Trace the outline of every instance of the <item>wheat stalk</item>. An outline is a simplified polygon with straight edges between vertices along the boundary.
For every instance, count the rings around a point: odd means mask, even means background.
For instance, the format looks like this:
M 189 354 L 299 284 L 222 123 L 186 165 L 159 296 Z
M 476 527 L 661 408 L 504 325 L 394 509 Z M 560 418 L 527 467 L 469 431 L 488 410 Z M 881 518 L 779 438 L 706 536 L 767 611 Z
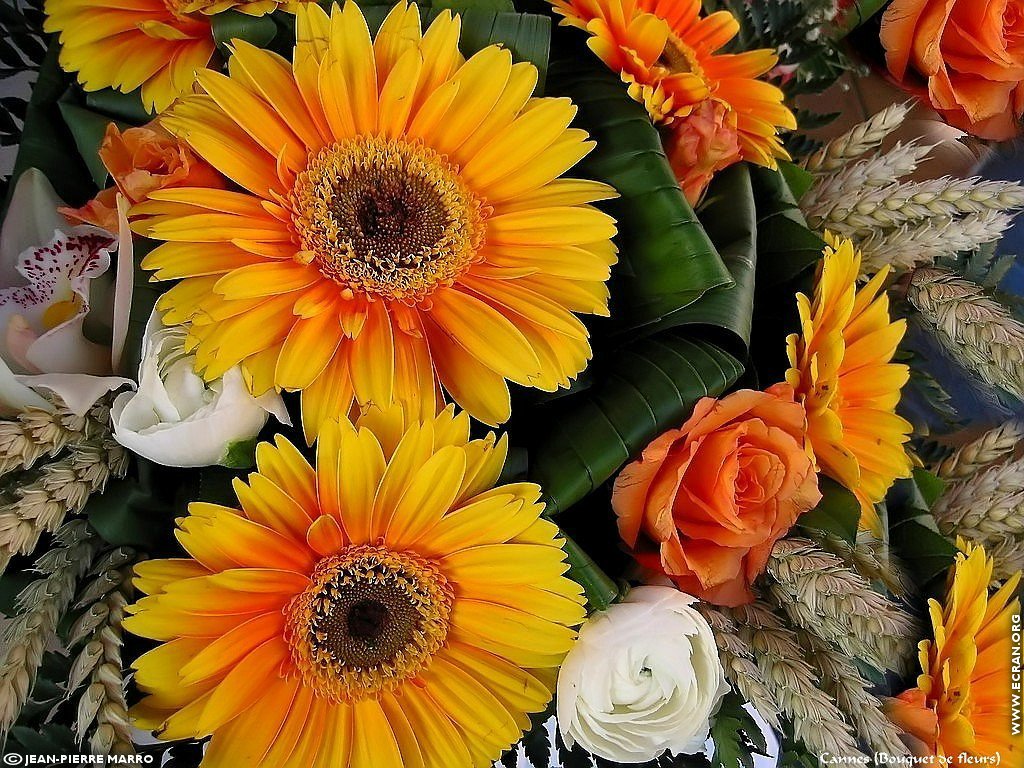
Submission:
M 885 542 L 880 541 L 865 531 L 860 532 L 855 543 L 851 544 L 840 536 L 824 531 L 808 531 L 807 535 L 822 548 L 840 558 L 864 578 L 871 582 L 881 582 L 892 594 L 902 597 L 914 592 L 914 586 L 904 573 L 901 563 L 889 550 Z
M 858 241 L 857 245 L 863 254 L 862 273 L 869 274 L 889 265 L 899 270 L 907 270 L 923 264 L 929 264 L 941 257 L 965 251 L 973 251 L 985 244 L 998 240 L 1012 222 L 1012 216 L 1004 212 L 987 211 L 979 215 L 955 219 L 934 218 L 912 226 L 905 225 L 892 230 L 879 230 Z
M 979 437 L 959 447 L 935 467 L 935 473 L 940 477 L 947 480 L 957 480 L 971 477 L 984 468 L 1004 458 L 1013 452 L 1024 437 L 1024 422 L 1017 420 L 1010 420 L 987 431 Z
M 54 457 L 69 444 L 88 442 L 109 431 L 109 407 L 104 401 L 92 407 L 84 416 L 77 415 L 61 404 L 55 404 L 52 410 L 28 406 L 12 419 L 0 420 L 0 477 L 16 470 L 27 470 L 43 457 Z
M 94 754 L 110 755 L 133 754 L 125 693 L 125 681 L 122 671 L 121 648 L 123 642 L 121 624 L 131 590 L 131 566 L 136 558 L 135 551 L 126 547 L 118 547 L 105 555 L 93 569 L 94 577 L 81 591 L 76 607 L 88 607 L 69 631 L 68 646 L 73 647 L 83 640 L 88 640 L 73 662 L 66 693 L 68 699 L 83 684 L 88 685 L 79 700 L 75 728 L 79 743 L 92 728 L 90 746 Z
M 840 648 L 850 655 L 863 660 L 879 670 L 905 671 L 908 660 L 912 657 L 919 630 L 914 619 L 885 597 L 872 589 L 871 584 L 837 557 L 805 539 L 784 539 L 776 544 L 767 565 L 769 580 L 768 593 L 795 625 Z
M 834 173 L 817 177 L 800 201 L 800 205 L 810 223 L 817 228 L 830 219 L 833 210 L 843 210 L 853 202 L 858 203 L 867 188 L 890 188 L 896 179 L 913 172 L 931 151 L 933 145 L 920 145 L 912 142 L 906 145 L 898 144 L 889 152 L 874 155 L 859 161 L 850 163 Z
M 941 531 L 949 537 L 963 537 L 984 546 L 994 560 L 993 578 L 997 581 L 1005 580 L 1024 567 L 1024 459 L 1020 458 L 994 465 L 949 485 L 931 509 Z
M 963 215 L 1011 211 L 1024 206 L 1024 188 L 1014 182 L 996 181 L 983 181 L 978 178 L 958 179 L 947 177 L 920 182 L 893 183 L 883 186 L 874 186 L 855 176 L 851 182 L 836 189 L 826 188 L 823 197 L 805 210 L 810 225 L 816 229 L 827 229 L 851 237 L 867 235 L 880 230 L 888 230 L 910 223 L 936 219 L 957 219 Z
M 55 546 L 38 559 L 34 568 L 42 577 L 30 583 L 17 597 L 18 611 L 5 630 L 0 648 L 0 742 L 14 724 L 30 693 L 46 647 L 73 598 L 77 582 L 88 569 L 96 551 L 98 541 L 84 520 L 74 520 L 62 526 L 54 535 Z
M 11 557 L 18 554 L 27 554 L 33 550 L 44 532 L 53 532 L 69 515 L 79 514 L 92 494 L 102 492 L 110 478 L 123 476 L 127 468 L 128 452 L 108 435 L 90 442 L 73 444 L 58 458 L 31 470 L 9 489 L 0 505 L 0 572 L 6 569 Z
M 737 625 L 739 642 L 751 649 L 762 679 L 778 703 L 781 711 L 793 725 L 795 735 L 810 752 L 818 754 L 828 753 L 852 758 L 862 756 L 850 725 L 830 695 L 821 689 L 819 677 L 806 661 L 797 637 L 762 601 L 730 609 L 729 614 Z
M 711 626 L 722 663 L 728 680 L 757 711 L 771 727 L 777 731 L 782 729 L 780 718 L 780 705 L 772 692 L 768 687 L 755 661 L 751 647 L 740 640 L 737 626 L 731 617 L 720 610 L 705 603 L 699 603 L 698 608 Z
M 803 167 L 814 174 L 828 173 L 844 167 L 848 162 L 881 145 L 884 140 L 903 123 L 912 108 L 908 102 L 889 106 L 822 147 L 804 160 Z
M 1024 326 L 1012 316 L 1008 309 L 987 295 L 981 287 L 947 270 L 936 268 L 921 268 L 914 271 L 907 287 L 907 298 L 947 353 L 987 384 L 997 387 L 1024 401 Z
M 808 652 L 808 658 L 818 672 L 824 690 L 833 696 L 838 706 L 853 724 L 859 738 L 875 752 L 895 756 L 907 756 L 909 752 L 900 738 L 900 731 L 886 716 L 882 710 L 880 700 L 869 691 L 870 685 L 862 676 L 850 657 L 831 646 L 812 633 L 801 631 L 799 636 Z
M 989 468 L 959 482 L 951 483 L 933 506 L 932 512 L 944 533 L 984 539 L 995 536 L 1024 536 L 1024 459 L 1016 459 Z

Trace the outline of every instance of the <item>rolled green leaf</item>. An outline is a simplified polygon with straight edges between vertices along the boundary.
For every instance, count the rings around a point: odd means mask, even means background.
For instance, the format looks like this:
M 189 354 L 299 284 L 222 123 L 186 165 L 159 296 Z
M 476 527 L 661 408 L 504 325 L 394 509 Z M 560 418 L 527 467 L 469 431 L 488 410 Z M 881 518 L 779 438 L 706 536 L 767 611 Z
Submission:
M 618 221 L 619 262 L 613 271 L 611 311 L 612 321 L 621 333 L 650 326 L 695 303 L 710 290 L 732 284 L 732 277 L 682 193 L 665 156 L 660 137 L 643 106 L 631 99 L 619 77 L 605 68 L 588 50 L 575 57 L 552 63 L 547 94 L 570 96 L 580 110 L 575 124 L 589 132 L 598 146 L 576 169 L 582 175 L 609 183 L 621 196 L 604 206 Z
M 618 586 L 600 569 L 589 555 L 571 538 L 563 533 L 564 543 L 564 548 L 570 568 L 566 575 L 582 586 L 585 592 L 588 604 L 593 612 L 607 609 L 619 596 Z

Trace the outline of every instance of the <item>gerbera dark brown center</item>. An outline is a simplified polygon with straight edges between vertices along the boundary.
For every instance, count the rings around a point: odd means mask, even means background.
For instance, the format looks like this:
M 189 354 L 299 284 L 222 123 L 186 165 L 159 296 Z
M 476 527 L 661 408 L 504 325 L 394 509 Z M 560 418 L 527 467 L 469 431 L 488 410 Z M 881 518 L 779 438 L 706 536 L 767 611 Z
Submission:
M 365 137 L 328 146 L 311 156 L 305 169 L 298 174 L 289 199 L 293 228 L 303 252 L 302 257 L 317 265 L 322 274 L 346 288 L 412 303 L 422 300 L 440 285 L 449 285 L 476 259 L 483 239 L 484 206 L 466 187 L 455 168 L 436 152 L 416 143 Z
M 305 682 L 319 695 L 334 701 L 352 701 L 376 694 L 418 674 L 445 641 L 454 597 L 450 584 L 434 564 L 414 554 L 367 546 L 355 546 L 318 562 L 306 591 L 294 598 L 288 606 L 286 635 L 292 651 L 292 659 Z

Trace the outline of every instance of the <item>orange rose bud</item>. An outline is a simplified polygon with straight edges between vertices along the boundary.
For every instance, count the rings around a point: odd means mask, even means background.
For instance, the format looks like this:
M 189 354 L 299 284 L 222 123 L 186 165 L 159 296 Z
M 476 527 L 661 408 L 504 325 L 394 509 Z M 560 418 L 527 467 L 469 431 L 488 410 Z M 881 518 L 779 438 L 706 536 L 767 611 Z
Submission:
M 1018 134 L 1024 103 L 1024 2 L 1017 0 L 894 0 L 885 11 L 881 25 L 881 42 L 885 48 L 888 68 L 895 78 L 912 88 L 915 73 L 926 81 L 928 98 L 932 106 L 950 124 L 978 137 L 1004 141 Z
M 799 516 L 816 505 L 821 497 L 813 463 L 805 449 L 805 413 L 788 384 L 777 384 L 765 391 L 740 390 L 721 399 L 703 398 L 683 427 L 665 433 L 646 446 L 640 459 L 626 466 L 615 481 L 612 500 L 621 536 L 640 564 L 670 576 L 682 590 L 717 605 L 736 606 L 754 599 L 750 585 L 764 568 L 774 543 L 791 528 Z
M 225 181 L 214 169 L 195 155 L 189 147 L 160 128 L 155 123 L 142 127 L 131 127 L 122 132 L 112 122 L 107 128 L 105 136 L 98 153 L 116 186 L 104 190 L 80 209 L 62 209 L 61 213 L 70 218 L 99 226 L 110 231 L 117 231 L 115 192 L 119 191 L 133 204 L 143 201 L 154 191 L 165 188 L 182 187 L 225 188 Z

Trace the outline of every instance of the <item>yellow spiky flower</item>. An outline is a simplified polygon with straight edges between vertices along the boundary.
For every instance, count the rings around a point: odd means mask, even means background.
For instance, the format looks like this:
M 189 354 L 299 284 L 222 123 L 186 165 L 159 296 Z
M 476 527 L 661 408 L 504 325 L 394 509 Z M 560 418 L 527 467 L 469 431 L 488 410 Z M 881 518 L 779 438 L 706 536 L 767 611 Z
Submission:
M 787 338 L 790 368 L 785 376 L 806 408 L 808 423 L 808 441 L 820 469 L 854 493 L 862 506 L 861 526 L 877 530 L 879 521 L 873 505 L 882 500 L 895 479 L 910 476 L 912 465 L 904 446 L 913 426 L 894 412 L 909 374 L 908 366 L 891 362 L 905 331 L 905 320 L 890 320 L 888 299 L 883 289 L 889 270 L 884 268 L 859 290 L 857 286 L 861 257 L 850 240 L 825 234 L 828 242 L 819 268 L 813 300 L 802 294 L 796 295 L 802 331 Z
M 141 99 L 148 110 L 158 112 L 164 109 L 179 95 L 191 90 L 195 72 L 206 67 L 216 47 L 210 20 L 211 15 L 232 7 L 253 17 L 270 13 L 279 6 L 278 0 L 45 0 L 45 31 L 59 34 L 61 45 L 59 61 L 62 68 L 76 73 L 84 89 L 90 91 L 111 87 L 126 93 L 141 87 Z
M 590 204 L 615 192 L 600 182 L 558 178 L 594 147 L 584 131 L 568 127 L 577 110 L 568 99 L 531 97 L 539 75 L 531 63 L 513 63 L 509 50 L 493 45 L 465 60 L 459 52 L 460 21 L 443 11 L 422 36 L 417 6 L 401 3 L 389 13 L 374 41 L 356 4 L 326 12 L 312 3 L 297 7 L 294 62 L 236 40 L 229 77 L 206 70 L 198 78 L 207 94 L 184 97 L 160 122 L 240 187 L 239 191 L 180 189 L 160 191 L 133 210 L 141 234 L 164 242 L 143 263 L 161 279 L 185 278 L 159 301 L 167 323 L 186 322 L 201 374 L 213 379 L 240 362 L 255 395 L 273 388 L 302 392 L 303 423 L 310 441 L 323 420 L 345 410 L 352 400 L 383 405 L 395 400 L 422 414 L 435 413 L 441 389 L 476 418 L 494 426 L 510 416 L 508 381 L 549 391 L 569 385 L 591 356 L 587 330 L 574 313 L 607 314 L 607 277 L 615 260 L 614 221 Z
M 557 669 L 585 615 L 581 588 L 563 575 L 567 567 L 555 524 L 541 518 L 540 488 L 530 483 L 495 486 L 506 454 L 505 439 L 469 439 L 469 418 L 449 408 L 427 421 L 409 420 L 401 408 L 370 409 L 354 423 L 333 420 L 322 427 L 314 467 L 284 438 L 257 447 L 257 471 L 234 483 L 240 509 L 194 502 L 175 533 L 190 557 L 138 564 L 135 585 L 149 595 L 130 608 L 125 628 L 163 643 L 135 661 L 136 683 L 147 696 L 132 710 L 136 724 L 166 739 L 213 737 L 202 761 L 203 768 L 472 768 L 488 766 L 529 727 L 528 713 L 542 712 L 551 696 Z
M 922 674 L 918 677 L 917 686 L 886 702 L 886 711 L 890 718 L 916 740 L 917 752 L 945 757 L 944 765 L 959 766 L 997 763 L 988 761 L 999 757 L 999 765 L 1018 766 L 1024 756 L 1024 735 L 1012 733 L 1011 712 L 1012 617 L 1020 614 L 1020 602 L 1014 596 L 1022 575 L 1018 572 L 990 597 L 989 590 L 993 574 L 993 562 L 982 547 L 959 540 L 961 550 L 953 566 L 944 607 L 935 599 L 928 601 L 934 640 L 923 640 L 919 646 Z

